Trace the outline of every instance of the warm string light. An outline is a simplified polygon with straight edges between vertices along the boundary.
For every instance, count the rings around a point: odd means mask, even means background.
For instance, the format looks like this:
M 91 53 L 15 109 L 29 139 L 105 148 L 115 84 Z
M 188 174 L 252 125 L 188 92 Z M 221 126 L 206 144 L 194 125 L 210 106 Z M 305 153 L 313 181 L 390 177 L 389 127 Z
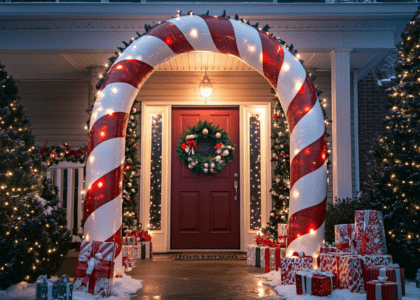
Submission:
M 249 116 L 249 121 L 250 143 L 249 153 L 250 173 L 250 208 L 251 212 L 250 217 L 250 230 L 256 230 L 261 228 L 261 160 L 261 133 L 260 129 L 261 123 L 259 114 L 253 114 Z
M 161 186 L 162 164 L 162 129 L 163 131 L 162 114 L 152 114 L 151 131 L 152 139 L 151 148 L 151 163 L 150 186 L 150 203 L 149 230 L 161 230 Z

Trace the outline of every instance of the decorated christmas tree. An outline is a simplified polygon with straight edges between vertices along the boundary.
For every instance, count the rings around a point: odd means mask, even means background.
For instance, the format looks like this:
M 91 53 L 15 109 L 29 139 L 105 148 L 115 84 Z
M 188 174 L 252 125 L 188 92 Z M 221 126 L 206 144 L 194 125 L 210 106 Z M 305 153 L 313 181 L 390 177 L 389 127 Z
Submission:
M 420 49 L 419 45 L 420 31 L 420 23 L 419 10 L 408 25 L 402 35 L 402 42 L 398 46 L 398 58 L 395 69 L 398 77 L 395 81 L 395 86 L 388 90 L 388 106 L 389 112 L 384 121 L 384 130 L 380 137 L 373 141 L 370 157 L 368 181 L 366 190 L 370 197 L 372 205 L 378 210 L 383 211 L 388 251 L 393 257 L 395 263 L 399 263 L 406 271 L 406 276 L 413 279 L 417 268 L 420 264 L 420 131 Z
M 64 211 L 57 207 L 58 201 L 56 189 L 48 182 L 44 180 L 45 174 L 45 168 L 42 164 L 40 154 L 34 143 L 34 136 L 29 128 L 30 124 L 21 105 L 18 101 L 18 90 L 13 78 L 4 70 L 4 66 L 0 64 L 0 206 L 0 288 L 4 288 L 23 280 L 32 281 L 42 274 L 53 274 L 60 266 L 70 246 L 70 233 L 66 228 L 66 220 Z

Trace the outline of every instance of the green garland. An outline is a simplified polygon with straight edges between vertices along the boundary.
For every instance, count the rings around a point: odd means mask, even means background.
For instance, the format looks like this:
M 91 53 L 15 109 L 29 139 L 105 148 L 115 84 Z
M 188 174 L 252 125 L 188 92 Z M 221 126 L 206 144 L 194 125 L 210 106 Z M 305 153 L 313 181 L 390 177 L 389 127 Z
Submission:
M 179 139 L 176 152 L 182 163 L 188 167 L 194 174 L 213 175 L 220 173 L 228 162 L 230 162 L 234 157 L 235 146 L 231 140 L 229 135 L 223 128 L 219 130 L 219 126 L 214 125 L 210 122 L 204 121 L 199 121 L 195 127 L 188 127 L 188 130 L 184 130 Z M 199 146 L 200 142 L 209 142 L 211 146 L 211 152 L 214 153 L 207 156 L 202 156 L 199 152 L 197 146 Z

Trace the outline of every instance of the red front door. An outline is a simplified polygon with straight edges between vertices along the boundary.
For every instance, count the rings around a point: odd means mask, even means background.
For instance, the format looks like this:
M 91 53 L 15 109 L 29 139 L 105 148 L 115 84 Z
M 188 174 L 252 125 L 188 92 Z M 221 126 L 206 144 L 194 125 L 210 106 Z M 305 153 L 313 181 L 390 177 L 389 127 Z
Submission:
M 235 200 L 235 192 L 234 182 L 239 180 L 239 108 L 174 108 L 172 114 L 172 174 L 171 179 L 172 183 L 171 192 L 171 249 L 240 249 L 239 187 Z M 182 130 L 187 130 L 189 126 L 195 126 L 200 120 L 209 121 L 227 131 L 235 145 L 234 159 L 226 165 L 222 172 L 216 175 L 194 175 L 180 160 L 175 152 Z

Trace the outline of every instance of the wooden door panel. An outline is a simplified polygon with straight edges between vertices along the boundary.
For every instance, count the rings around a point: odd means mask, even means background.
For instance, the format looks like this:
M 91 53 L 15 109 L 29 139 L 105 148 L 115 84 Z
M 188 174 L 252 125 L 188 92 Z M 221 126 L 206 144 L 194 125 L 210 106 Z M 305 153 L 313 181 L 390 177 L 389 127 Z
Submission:
M 235 194 L 234 181 L 240 179 L 233 174 L 239 173 L 239 108 L 215 108 L 174 108 L 172 114 L 172 121 L 171 204 L 171 249 L 240 249 L 240 233 L 239 200 L 234 200 Z M 224 170 L 218 174 L 205 176 L 193 174 L 186 166 L 182 164 L 175 151 L 183 129 L 187 130 L 188 126 L 195 126 L 199 120 L 212 122 L 227 131 L 236 147 L 233 160 L 225 166 Z
M 227 192 L 211 192 L 210 195 L 210 232 L 218 232 L 222 231 L 226 232 L 230 232 L 231 228 L 230 216 L 231 212 L 231 204 L 229 200 L 231 195 L 229 191 Z
M 183 213 L 181 214 L 179 231 L 182 232 L 190 232 L 188 233 L 194 232 L 199 233 L 201 228 L 200 223 L 201 218 L 200 217 L 200 192 L 181 192 L 179 195 L 179 199 L 180 209 Z

